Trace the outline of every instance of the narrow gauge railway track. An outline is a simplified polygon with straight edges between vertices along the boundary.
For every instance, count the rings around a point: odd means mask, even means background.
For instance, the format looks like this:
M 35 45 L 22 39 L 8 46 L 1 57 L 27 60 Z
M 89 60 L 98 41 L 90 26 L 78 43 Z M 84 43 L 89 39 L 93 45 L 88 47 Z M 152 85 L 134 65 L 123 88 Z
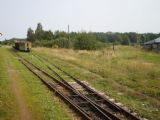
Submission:
M 73 88 L 54 78 L 49 74 L 43 70 L 31 63 L 27 60 L 19 56 L 19 61 L 23 64 L 35 75 L 52 91 L 66 102 L 70 104 L 75 111 L 76 111 L 81 115 L 82 119 L 91 120 L 121 120 L 109 112 L 107 113 L 102 111 L 91 102 L 84 96 L 75 91 Z
M 70 85 L 65 79 L 58 74 L 60 72 L 61 72 L 68 76 L 72 79 L 72 81 L 76 82 L 77 84 L 83 88 L 83 89 L 78 91 L 79 93 L 83 95 L 87 98 L 100 109 L 105 113 L 109 111 L 114 115 L 118 117 L 117 118 L 124 120 L 139 120 L 139 118 L 133 115 L 127 111 L 123 109 L 124 108 L 118 106 L 100 94 L 89 87 L 79 80 L 63 70 L 56 65 L 52 63 L 51 63 L 46 59 L 42 57 L 36 55 L 37 58 L 46 65 L 47 68 L 60 78 L 60 80 L 74 89 L 76 89 Z M 54 69 L 44 63 L 47 62 L 51 64 L 55 69 Z

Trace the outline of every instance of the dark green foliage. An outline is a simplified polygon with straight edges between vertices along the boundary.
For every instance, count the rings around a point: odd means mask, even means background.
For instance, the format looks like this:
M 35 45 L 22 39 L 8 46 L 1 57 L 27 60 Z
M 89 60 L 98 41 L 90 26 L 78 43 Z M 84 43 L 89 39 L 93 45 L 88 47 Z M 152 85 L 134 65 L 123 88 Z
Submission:
M 33 44 L 33 46 L 41 46 L 48 47 L 65 48 L 69 48 L 82 49 L 93 50 L 98 49 L 104 46 L 104 44 L 100 41 L 96 40 L 95 34 L 91 33 L 82 32 L 84 33 L 78 33 L 74 32 L 70 33 L 70 38 L 72 39 L 68 39 L 68 34 L 66 32 L 62 31 L 55 31 L 54 34 L 51 30 L 47 31 L 44 31 L 42 26 L 41 23 L 38 23 L 35 32 L 30 28 L 28 29 L 27 34 L 27 40 L 31 41 Z
M 55 31 L 54 34 L 55 37 L 54 38 L 56 39 L 61 37 L 66 38 L 68 38 L 68 36 L 66 32 L 62 31 Z
M 97 33 L 92 33 L 96 36 L 97 40 L 107 43 L 110 43 L 114 41 L 116 43 L 114 44 L 130 45 L 135 45 L 144 43 L 144 42 L 152 40 L 157 38 L 160 37 L 160 32 L 159 34 L 149 33 L 144 33 L 140 34 L 135 32 L 124 33 L 120 33 L 116 32 L 117 33 L 109 32 L 105 33 L 101 32 L 100 33 L 96 32 Z
M 121 44 L 124 45 L 129 45 L 130 44 L 130 40 L 128 36 L 126 35 L 125 35 L 122 40 Z
M 12 39 L 2 41 L 1 44 L 4 45 L 13 45 L 14 41 L 15 39 L 16 41 L 16 38 L 12 38 Z
M 37 40 L 42 40 L 44 37 L 44 31 L 42 26 L 40 22 L 39 24 L 38 22 L 37 27 L 35 31 L 35 36 Z
M 122 43 L 123 39 L 123 37 L 121 33 L 115 33 L 115 38 L 114 36 L 115 41 L 114 39 L 115 44 L 117 44 Z
M 102 42 L 107 42 L 105 43 L 109 42 L 109 36 L 107 34 L 103 33 L 92 33 L 96 36 L 97 40 L 98 40 Z
M 34 31 L 30 28 L 28 28 L 27 35 L 27 40 L 33 42 L 35 41 L 35 36 Z
M 71 46 L 70 42 L 69 41 L 69 40 L 64 37 L 60 37 L 56 39 L 55 39 L 53 43 L 53 46 L 52 47 L 65 48 L 70 48 Z
M 48 40 L 44 40 L 38 41 L 38 40 L 34 42 L 33 45 L 34 46 L 47 47 L 52 47 L 53 43 L 53 40 L 47 41 Z
M 96 49 L 100 49 L 105 48 L 111 45 L 107 43 L 105 43 L 98 41 L 97 43 L 96 41 L 95 47 Z
M 47 31 L 44 31 L 44 34 L 43 39 L 46 40 L 51 40 L 55 37 L 54 36 L 51 30 Z
M 90 34 L 85 33 L 81 33 L 81 36 L 80 34 L 76 41 L 74 47 L 76 49 L 86 50 L 84 49 L 88 50 L 92 50 L 96 49 L 96 43 L 97 43 L 96 39 L 94 35 L 90 33 Z
M 97 32 L 91 33 L 93 32 L 88 33 L 84 32 L 71 32 L 70 35 L 70 40 L 68 40 L 68 33 L 67 33 L 63 31 L 58 31 L 58 30 L 53 33 L 51 30 L 47 31 L 44 31 L 42 26 L 41 23 L 38 23 L 35 32 L 30 28 L 28 30 L 27 35 L 27 39 L 33 42 L 33 45 L 38 46 L 52 47 L 65 48 L 71 48 L 80 49 L 85 50 L 83 49 L 92 50 L 99 49 L 103 47 L 105 47 L 106 44 L 111 45 L 110 43 L 118 44 L 127 45 L 135 45 L 142 44 L 147 41 L 152 40 L 158 37 L 160 37 L 160 34 L 147 33 L 143 34 L 139 34 L 135 32 L 124 33 L 112 32 L 105 32 L 107 33 L 101 32 Z
M 105 45 L 111 46 L 113 43 L 117 45 L 117 44 L 126 45 L 130 45 L 135 46 L 144 44 L 143 43 L 156 38 L 160 37 L 160 32 L 159 34 L 149 33 L 140 34 L 135 32 L 124 33 L 114 32 L 71 32 L 69 36 L 68 33 L 64 31 L 58 31 L 52 32 L 51 30 L 45 31 L 47 30 L 43 30 L 43 27 L 41 23 L 38 23 L 35 31 L 30 28 L 28 28 L 27 35 L 27 40 L 32 42 L 33 46 L 41 46 L 50 47 L 67 48 L 71 48 L 80 49 L 85 50 L 83 49 L 90 50 L 100 49 L 107 46 Z M 11 44 L 13 43 L 13 39 L 8 40 L 10 41 L 3 41 L 2 44 Z

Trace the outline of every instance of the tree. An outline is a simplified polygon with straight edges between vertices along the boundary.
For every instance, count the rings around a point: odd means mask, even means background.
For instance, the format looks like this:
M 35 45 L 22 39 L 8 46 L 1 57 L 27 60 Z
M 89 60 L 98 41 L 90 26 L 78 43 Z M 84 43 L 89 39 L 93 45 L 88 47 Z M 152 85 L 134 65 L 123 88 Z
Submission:
M 44 34 L 43 39 L 46 40 L 51 40 L 55 37 L 54 36 L 51 30 L 47 31 L 44 31 Z
M 70 46 L 71 48 L 70 43 L 68 39 L 64 37 L 59 37 L 61 38 L 57 38 L 55 41 L 54 39 L 53 46 L 56 46 L 60 48 L 70 48 Z
M 28 28 L 27 35 L 27 40 L 33 42 L 35 41 L 35 37 L 34 32 L 31 28 Z
M 62 37 L 64 38 L 68 38 L 68 36 L 66 32 L 62 31 L 55 31 L 54 36 L 55 34 L 54 38 L 55 36 L 55 39 Z
M 130 43 L 129 37 L 126 35 L 124 35 L 123 39 L 121 44 L 124 45 L 129 45 Z
M 87 49 L 85 50 L 92 50 L 96 49 L 96 41 L 97 43 L 96 38 L 93 34 L 81 33 L 82 34 L 78 37 L 76 43 L 75 41 L 75 46 L 74 44 L 75 49 L 79 49 L 83 50 Z
M 114 36 L 115 40 L 115 44 L 120 44 L 121 43 L 123 38 L 122 39 L 122 34 L 120 33 L 115 33 L 115 38 Z
M 44 33 L 43 28 L 40 22 L 39 24 L 38 22 L 37 27 L 35 31 L 35 36 L 37 40 L 42 40 L 44 36 Z

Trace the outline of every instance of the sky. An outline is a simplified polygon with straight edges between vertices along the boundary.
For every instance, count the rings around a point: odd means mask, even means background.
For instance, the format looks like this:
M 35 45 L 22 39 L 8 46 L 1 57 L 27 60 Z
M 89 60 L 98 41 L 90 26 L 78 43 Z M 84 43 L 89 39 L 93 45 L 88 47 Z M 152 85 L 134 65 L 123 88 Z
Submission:
M 34 30 L 36 29 L 37 23 L 41 23 L 45 31 L 46 30 L 53 30 L 51 31 L 60 30 L 67 31 L 67 25 L 70 24 L 70 30 L 76 32 L 81 31 L 104 32 L 110 31 L 115 32 L 135 32 L 144 33 L 148 32 L 159 33 L 160 31 L 160 0 L 0 0 L 0 32 L 4 34 L 0 39 L 0 40 L 9 39 L 14 37 L 19 38 L 26 38 L 27 30 L 30 26 Z

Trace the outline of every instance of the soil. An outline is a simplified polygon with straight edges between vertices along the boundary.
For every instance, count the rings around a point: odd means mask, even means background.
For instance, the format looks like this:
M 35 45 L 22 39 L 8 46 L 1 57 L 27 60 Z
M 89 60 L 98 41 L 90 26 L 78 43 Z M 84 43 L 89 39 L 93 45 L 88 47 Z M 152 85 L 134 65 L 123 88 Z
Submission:
M 16 80 L 20 79 L 19 78 L 19 77 L 16 70 L 13 69 L 12 66 L 8 65 L 8 71 L 7 69 L 8 74 L 11 84 L 11 89 L 12 89 L 15 96 L 16 101 L 18 106 L 19 112 L 19 119 L 22 120 L 32 120 L 31 114 L 29 112 L 25 103 L 24 99 L 22 95 L 22 93 L 18 85 Z

